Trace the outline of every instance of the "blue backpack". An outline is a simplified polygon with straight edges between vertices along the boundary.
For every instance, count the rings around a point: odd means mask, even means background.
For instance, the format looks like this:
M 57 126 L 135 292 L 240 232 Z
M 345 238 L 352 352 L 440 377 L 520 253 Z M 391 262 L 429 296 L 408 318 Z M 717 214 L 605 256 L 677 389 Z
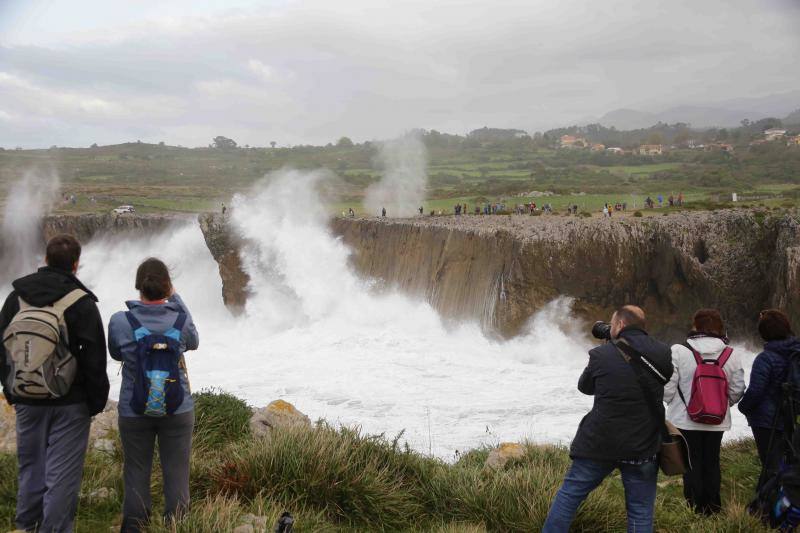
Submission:
M 180 342 L 181 331 L 186 321 L 186 313 L 179 312 L 174 325 L 162 334 L 152 333 L 140 323 L 129 310 L 125 315 L 133 330 L 137 345 L 135 355 L 136 366 L 131 407 L 136 414 L 152 417 L 162 417 L 173 414 L 184 401 L 184 391 L 180 381 L 180 371 L 179 362 L 181 357 Z

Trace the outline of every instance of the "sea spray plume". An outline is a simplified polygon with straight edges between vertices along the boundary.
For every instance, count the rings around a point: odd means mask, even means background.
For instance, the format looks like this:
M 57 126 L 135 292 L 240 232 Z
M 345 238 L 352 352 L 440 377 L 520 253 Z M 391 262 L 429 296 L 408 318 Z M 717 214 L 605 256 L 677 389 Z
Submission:
M 427 184 L 427 151 L 418 134 L 408 134 L 398 139 L 382 143 L 378 158 L 383 168 L 383 176 L 379 182 L 370 186 L 365 193 L 364 205 L 369 213 L 376 215 L 385 207 L 389 217 L 406 217 L 415 215 L 424 198 Z
M 341 301 L 354 291 L 357 281 L 347 268 L 348 249 L 337 239 L 331 238 L 327 225 L 328 217 L 320 192 L 333 176 L 327 171 L 304 171 L 285 169 L 269 174 L 246 195 L 238 195 L 233 199 L 232 221 L 245 242 L 241 255 L 244 267 L 250 277 L 250 287 L 253 297 L 248 300 L 246 311 L 248 317 L 259 317 L 264 327 L 280 329 L 319 319 L 326 316 L 339 306 Z
M 11 186 L 6 197 L 2 227 L 2 259 L 0 263 L 2 281 L 4 286 L 13 279 L 32 270 L 41 262 L 42 254 L 41 217 L 49 211 L 56 201 L 60 186 L 60 180 L 55 171 L 44 172 L 31 170 L 24 173 L 23 177 Z

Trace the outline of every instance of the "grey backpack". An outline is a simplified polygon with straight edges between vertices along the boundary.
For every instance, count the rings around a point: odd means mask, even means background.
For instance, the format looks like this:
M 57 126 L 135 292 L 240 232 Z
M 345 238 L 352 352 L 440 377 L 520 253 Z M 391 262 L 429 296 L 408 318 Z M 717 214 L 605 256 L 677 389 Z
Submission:
M 74 381 L 77 370 L 77 362 L 68 346 L 68 335 L 63 313 L 71 306 L 88 293 L 80 289 L 75 289 L 51 305 L 42 307 L 34 307 L 19 297 L 20 307 L 3 334 L 3 342 L 6 352 L 6 362 L 10 369 L 5 385 L 12 394 L 20 398 L 45 400 L 61 398 L 68 393 Z

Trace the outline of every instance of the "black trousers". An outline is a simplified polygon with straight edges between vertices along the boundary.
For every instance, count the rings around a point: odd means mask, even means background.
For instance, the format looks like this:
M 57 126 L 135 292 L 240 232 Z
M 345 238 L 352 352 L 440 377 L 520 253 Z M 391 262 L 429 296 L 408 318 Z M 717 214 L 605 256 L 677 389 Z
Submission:
M 767 475 L 762 476 L 761 480 L 765 481 L 772 477 L 779 469 L 780 461 L 783 455 L 785 444 L 783 431 L 775 431 L 772 437 L 773 431 L 767 428 L 751 427 L 753 435 L 762 467 L 765 471 Z M 769 445 L 772 438 L 772 446 Z
M 720 487 L 721 483 L 720 462 L 720 451 L 723 431 L 711 431 L 681 430 L 688 443 L 692 468 L 684 474 L 684 495 L 687 502 L 693 507 L 696 512 L 709 515 L 720 511 L 721 507 Z

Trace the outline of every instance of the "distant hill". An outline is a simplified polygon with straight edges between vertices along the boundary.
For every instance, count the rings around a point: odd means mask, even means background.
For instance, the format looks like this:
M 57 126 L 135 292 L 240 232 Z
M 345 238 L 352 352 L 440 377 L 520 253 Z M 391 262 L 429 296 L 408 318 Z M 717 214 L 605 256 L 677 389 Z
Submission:
M 674 124 L 679 122 L 686 123 L 696 128 L 713 127 L 737 127 L 744 118 L 763 118 L 760 114 L 750 111 L 698 106 L 679 106 L 657 113 L 644 112 L 628 109 L 615 110 L 606 114 L 597 121 L 607 127 L 614 127 L 620 130 L 629 130 L 647 128 L 659 122 Z
M 687 123 L 696 128 L 715 127 L 738 127 L 743 119 L 754 121 L 768 117 L 781 117 L 797 109 L 800 104 L 800 90 L 760 97 L 725 100 L 711 104 L 703 103 L 696 105 L 681 105 L 657 112 L 628 109 L 617 109 L 602 116 L 595 121 L 607 127 L 614 127 L 620 130 L 629 130 L 649 127 L 659 122 L 670 123 Z M 789 116 L 796 117 L 797 110 Z
M 789 114 L 783 121 L 784 125 L 790 125 L 795 126 L 800 125 L 800 109 L 799 109 Z

